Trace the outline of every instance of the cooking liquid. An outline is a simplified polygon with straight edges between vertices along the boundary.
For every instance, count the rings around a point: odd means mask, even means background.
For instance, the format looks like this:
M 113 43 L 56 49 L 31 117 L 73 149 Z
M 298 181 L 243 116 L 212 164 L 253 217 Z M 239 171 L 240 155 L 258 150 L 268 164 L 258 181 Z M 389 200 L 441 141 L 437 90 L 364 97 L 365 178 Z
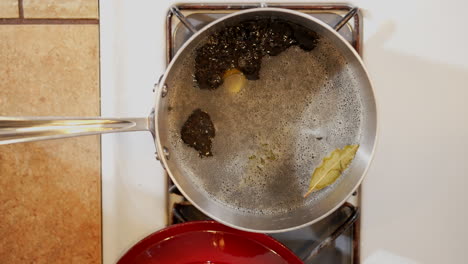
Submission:
M 200 189 L 222 204 L 246 213 L 261 214 L 284 214 L 315 202 L 332 190 L 334 186 L 347 176 L 345 172 L 332 186 L 315 193 L 304 199 L 303 195 L 307 192 L 311 174 L 325 156 L 335 149 L 347 145 L 360 143 L 361 136 L 362 106 L 359 94 L 359 85 L 345 59 L 328 39 L 322 37 L 314 50 L 306 51 L 297 46 L 292 46 L 276 56 L 263 56 L 259 80 L 248 80 L 238 93 L 233 93 L 223 85 L 213 90 L 198 88 L 194 78 L 194 57 L 188 56 L 177 74 L 177 81 L 173 81 L 172 88 L 167 97 L 168 103 L 172 110 L 167 114 L 171 148 L 177 156 L 184 174 Z M 196 150 L 187 146 L 181 139 L 180 130 L 188 116 L 198 107 L 209 114 L 216 130 L 216 135 L 213 139 L 212 157 L 200 158 Z

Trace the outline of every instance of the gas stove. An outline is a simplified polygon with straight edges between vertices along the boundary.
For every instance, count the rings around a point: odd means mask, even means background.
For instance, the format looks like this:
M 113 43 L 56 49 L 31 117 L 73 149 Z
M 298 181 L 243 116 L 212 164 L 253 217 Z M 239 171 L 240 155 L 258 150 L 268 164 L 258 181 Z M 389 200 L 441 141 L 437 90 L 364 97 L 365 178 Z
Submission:
M 345 17 L 350 19 L 338 31 L 356 50 L 360 55 L 362 47 L 362 18 L 355 7 L 341 4 L 267 4 L 212 4 L 192 3 L 190 4 L 179 4 L 171 7 L 166 17 L 166 63 L 168 64 L 181 46 L 189 39 L 191 35 L 213 21 L 234 12 L 246 9 L 266 7 L 284 8 L 299 11 L 319 19 L 331 26 L 335 27 Z M 355 263 L 359 263 L 359 247 L 360 223 L 359 219 L 360 201 L 359 191 L 356 191 L 344 205 L 326 218 L 315 224 L 293 231 L 271 235 L 288 247 L 306 263 Z M 168 178 L 167 205 L 167 225 L 196 220 L 205 220 L 210 219 L 192 205 L 177 189 L 175 185 Z

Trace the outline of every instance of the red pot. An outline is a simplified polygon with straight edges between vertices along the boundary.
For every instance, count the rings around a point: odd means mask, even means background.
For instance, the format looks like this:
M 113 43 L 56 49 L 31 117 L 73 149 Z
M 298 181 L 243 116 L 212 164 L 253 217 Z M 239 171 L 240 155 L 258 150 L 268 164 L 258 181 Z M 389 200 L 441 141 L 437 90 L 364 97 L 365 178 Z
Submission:
M 267 235 L 242 231 L 228 227 L 214 221 L 196 221 L 171 226 L 156 232 L 145 238 L 131 248 L 118 262 L 118 264 L 158 264 L 162 263 L 179 264 L 264 264 L 302 264 L 303 262 L 282 244 Z

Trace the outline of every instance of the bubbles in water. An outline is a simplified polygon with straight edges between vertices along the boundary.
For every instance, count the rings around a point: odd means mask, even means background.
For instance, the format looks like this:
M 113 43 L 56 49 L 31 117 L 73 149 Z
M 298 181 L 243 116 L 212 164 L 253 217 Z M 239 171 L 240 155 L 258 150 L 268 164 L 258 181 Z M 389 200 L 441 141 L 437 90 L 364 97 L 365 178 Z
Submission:
M 292 211 L 301 206 L 315 203 L 331 189 L 326 189 L 305 200 L 302 196 L 308 188 L 310 176 L 314 169 L 329 152 L 345 145 L 359 143 L 360 136 L 362 107 L 359 96 L 357 83 L 345 60 L 327 39 L 322 39 L 317 48 L 310 52 L 306 52 L 297 47 L 292 47 L 277 56 L 263 58 L 260 79 L 256 81 L 249 81 L 238 94 L 227 93 L 223 86 L 216 90 L 202 90 L 192 87 L 193 58 L 188 58 L 169 82 L 173 83 L 167 97 L 168 103 L 174 107 L 167 119 L 170 135 L 170 141 L 184 174 L 188 176 L 196 186 L 206 192 L 219 202 L 241 212 L 251 214 L 281 214 Z M 195 108 L 200 108 L 210 115 L 216 129 L 216 135 L 213 141 L 213 157 L 200 159 L 195 151 L 182 143 L 180 137 L 180 129 L 183 123 Z

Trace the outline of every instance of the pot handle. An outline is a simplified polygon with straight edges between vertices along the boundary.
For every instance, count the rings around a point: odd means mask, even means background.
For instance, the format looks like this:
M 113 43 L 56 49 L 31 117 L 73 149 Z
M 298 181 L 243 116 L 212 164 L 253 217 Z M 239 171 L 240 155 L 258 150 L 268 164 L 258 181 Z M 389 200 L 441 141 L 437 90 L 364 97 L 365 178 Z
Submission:
M 149 117 L 137 118 L 125 118 L 79 117 L 0 117 L 0 145 L 45 140 L 71 137 L 100 134 L 119 132 L 142 131 L 151 131 L 154 136 L 154 110 Z

